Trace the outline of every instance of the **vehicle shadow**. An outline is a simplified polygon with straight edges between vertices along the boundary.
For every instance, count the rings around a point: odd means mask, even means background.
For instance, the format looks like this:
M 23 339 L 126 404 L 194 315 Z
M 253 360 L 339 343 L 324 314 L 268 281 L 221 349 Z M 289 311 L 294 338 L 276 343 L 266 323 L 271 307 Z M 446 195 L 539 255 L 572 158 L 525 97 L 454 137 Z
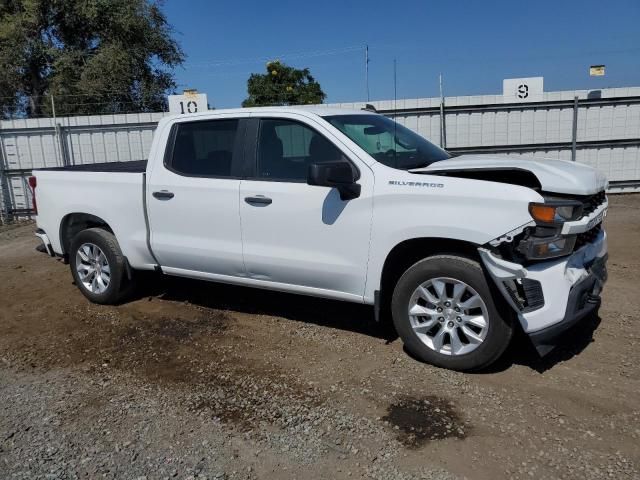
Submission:
M 247 314 L 268 315 L 361 334 L 384 340 L 388 345 L 399 338 L 389 318 L 379 322 L 375 321 L 373 307 L 354 303 L 233 285 L 144 273 L 144 278 L 137 282 L 140 286 L 130 300 L 141 299 L 147 297 L 156 297 L 171 301 L 185 302 L 208 308 L 233 311 Z M 540 357 L 526 335 L 518 328 L 508 349 L 499 360 L 488 368 L 474 373 L 481 375 L 502 372 L 514 365 L 522 365 L 543 373 L 581 353 L 593 340 L 593 334 L 602 319 L 594 312 L 558 338 L 557 347 L 545 356 Z M 406 354 L 419 361 L 416 357 L 405 349 Z
M 539 373 L 543 373 L 561 363 L 569 360 L 578 355 L 594 341 L 593 335 L 602 320 L 596 311 L 558 337 L 555 348 L 545 356 L 540 356 L 525 334 L 520 330 L 518 330 L 510 346 L 505 353 L 494 365 L 479 373 L 495 373 L 506 370 L 515 364 L 529 367 Z
M 275 316 L 285 318 L 289 320 L 315 324 L 321 326 L 349 331 L 378 338 L 390 343 L 397 339 L 398 335 L 390 322 L 375 322 L 373 307 L 355 303 L 239 286 L 145 273 L 140 286 L 130 300 L 134 300 L 149 297 L 156 297 L 171 301 L 186 302 L 203 307 L 222 310 L 229 310 L 243 313 Z

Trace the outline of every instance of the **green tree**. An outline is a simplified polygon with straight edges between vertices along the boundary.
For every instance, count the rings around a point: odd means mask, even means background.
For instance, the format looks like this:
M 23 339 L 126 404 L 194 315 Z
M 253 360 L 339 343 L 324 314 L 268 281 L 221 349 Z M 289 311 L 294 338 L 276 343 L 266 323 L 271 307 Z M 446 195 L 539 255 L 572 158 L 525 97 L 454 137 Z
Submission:
M 289 66 L 279 61 L 273 61 L 266 64 L 267 74 L 251 74 L 247 82 L 248 98 L 243 101 L 243 107 L 279 105 L 321 104 L 326 97 L 319 84 L 310 73 L 309 68 L 297 69 Z
M 166 102 L 166 94 L 176 87 L 171 69 L 182 64 L 184 57 L 182 50 L 172 36 L 172 29 L 161 9 L 162 4 L 155 0 L 0 0 L 0 107 L 4 116 L 15 114 L 33 116 L 51 113 L 51 94 L 55 99 L 57 114 L 77 114 L 152 111 L 162 109 Z

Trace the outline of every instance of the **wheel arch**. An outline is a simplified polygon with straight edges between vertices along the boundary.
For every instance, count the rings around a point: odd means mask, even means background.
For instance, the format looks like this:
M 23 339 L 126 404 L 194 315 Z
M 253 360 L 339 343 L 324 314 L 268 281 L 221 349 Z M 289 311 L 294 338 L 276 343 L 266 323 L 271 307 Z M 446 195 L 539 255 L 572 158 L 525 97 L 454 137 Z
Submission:
M 110 225 L 104 220 L 98 216 L 82 212 L 74 212 L 64 216 L 60 224 L 60 244 L 62 249 L 62 253 L 65 258 L 68 254 L 73 238 L 80 232 L 89 228 L 102 228 L 114 234 L 114 232 Z
M 480 261 L 478 250 L 479 245 L 467 241 L 454 239 L 434 237 L 419 237 L 402 241 L 393 247 L 386 256 L 380 276 L 379 291 L 381 306 L 383 311 L 388 309 L 395 284 L 406 270 L 415 263 L 427 257 L 440 254 L 460 255 L 469 258 Z

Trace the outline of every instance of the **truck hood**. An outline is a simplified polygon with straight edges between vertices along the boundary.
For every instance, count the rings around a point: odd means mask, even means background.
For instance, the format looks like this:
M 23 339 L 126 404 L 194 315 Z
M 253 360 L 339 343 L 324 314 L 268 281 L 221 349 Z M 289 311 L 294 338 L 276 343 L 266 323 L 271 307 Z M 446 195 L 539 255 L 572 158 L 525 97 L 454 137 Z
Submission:
M 460 176 L 466 178 L 475 178 L 485 180 L 519 184 L 522 172 L 529 172 L 535 176 L 540 185 L 542 191 L 562 194 L 589 195 L 602 191 L 609 185 L 606 178 L 602 173 L 592 167 L 571 161 L 548 159 L 538 159 L 523 157 L 514 157 L 495 155 L 462 155 L 451 159 L 436 162 L 425 168 L 411 170 L 412 173 L 435 174 L 440 174 L 448 176 Z M 514 173 L 512 182 L 508 179 L 510 171 Z M 491 178 L 491 171 L 495 171 L 495 179 Z

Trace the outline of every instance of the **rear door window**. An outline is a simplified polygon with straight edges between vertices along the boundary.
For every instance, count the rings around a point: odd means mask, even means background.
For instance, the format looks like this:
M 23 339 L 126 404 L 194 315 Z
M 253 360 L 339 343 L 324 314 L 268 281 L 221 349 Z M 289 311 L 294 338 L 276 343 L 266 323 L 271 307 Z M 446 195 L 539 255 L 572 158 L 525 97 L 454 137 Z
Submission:
M 190 176 L 215 177 L 231 177 L 233 155 L 239 123 L 239 119 L 225 119 L 223 120 L 212 120 L 178 123 L 173 149 L 169 164 L 170 169 L 179 174 Z

